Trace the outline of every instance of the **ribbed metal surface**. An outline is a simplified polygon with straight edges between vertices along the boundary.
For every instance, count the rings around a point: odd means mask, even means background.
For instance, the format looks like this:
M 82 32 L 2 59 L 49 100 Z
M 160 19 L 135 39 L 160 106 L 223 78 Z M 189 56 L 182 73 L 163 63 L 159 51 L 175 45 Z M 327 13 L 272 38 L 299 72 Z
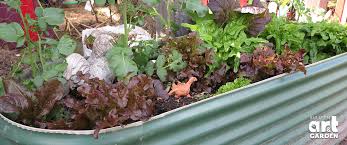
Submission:
M 101 134 L 99 139 L 95 140 L 91 135 L 92 131 L 64 131 L 51 131 L 39 129 L 35 131 L 31 128 L 23 126 L 15 127 L 19 124 L 10 124 L 3 119 L 0 119 L 0 135 L 13 141 L 21 144 L 36 145 L 93 145 L 135 145 L 139 144 L 144 145 L 225 145 L 238 144 L 236 145 L 269 144 L 277 145 L 286 144 L 333 144 L 337 143 L 347 135 L 347 123 L 345 123 L 347 111 L 347 53 L 319 63 L 309 67 L 306 76 L 300 72 L 292 74 L 280 76 L 254 84 L 248 87 L 205 100 L 183 108 L 172 111 L 156 117 L 150 121 L 143 123 L 136 123 L 122 129 L 118 128 L 114 128 L 106 130 Z M 308 124 L 311 116 L 315 115 L 326 116 L 336 115 L 339 122 L 339 133 L 340 138 L 336 140 L 309 140 Z

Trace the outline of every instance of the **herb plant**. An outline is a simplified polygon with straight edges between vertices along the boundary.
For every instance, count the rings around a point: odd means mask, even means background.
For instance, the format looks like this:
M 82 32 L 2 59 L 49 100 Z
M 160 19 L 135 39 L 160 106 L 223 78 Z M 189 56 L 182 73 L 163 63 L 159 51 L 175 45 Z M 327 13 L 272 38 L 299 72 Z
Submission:
M 282 18 L 273 18 L 273 21 L 267 25 L 265 31 L 261 35 L 261 37 L 265 38 L 276 45 L 276 53 L 282 53 L 285 45 L 287 45 L 293 50 L 297 51 L 302 48 L 303 48 L 308 52 L 306 58 L 306 63 L 312 63 L 343 52 L 347 51 L 347 46 L 346 48 L 347 41 L 346 37 L 347 35 L 346 31 L 346 27 L 335 23 L 320 22 L 316 23 L 301 23 L 291 22 L 286 20 Z
M 216 63 L 212 66 L 212 70 L 219 67 L 222 62 L 230 62 L 227 64 L 232 66 L 234 71 L 237 72 L 238 70 L 240 55 L 243 52 L 252 52 L 255 47 L 262 43 L 268 42 L 262 38 L 252 37 L 248 37 L 246 32 L 247 26 L 248 20 L 247 22 L 247 17 L 243 16 L 237 17 L 228 23 L 224 28 L 219 26 L 214 21 L 210 15 L 203 18 L 198 18 L 195 25 L 187 24 L 183 25 L 187 27 L 194 31 L 198 32 L 199 36 L 209 45 L 213 48 L 216 54 Z
M 219 88 L 216 94 L 220 94 L 234 90 L 248 85 L 251 84 L 252 81 L 248 79 L 244 78 L 240 77 L 242 78 L 238 78 L 233 81 L 234 82 L 229 82 Z

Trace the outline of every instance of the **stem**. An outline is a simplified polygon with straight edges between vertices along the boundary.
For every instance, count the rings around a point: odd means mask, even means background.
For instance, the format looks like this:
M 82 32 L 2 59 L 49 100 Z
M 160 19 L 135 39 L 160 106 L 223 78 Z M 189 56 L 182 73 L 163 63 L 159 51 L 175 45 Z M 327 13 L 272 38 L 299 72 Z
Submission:
M 95 10 L 94 4 L 92 4 L 91 0 L 89 0 L 92 10 L 92 13 L 94 13 L 96 22 L 99 23 L 98 16 L 97 17 L 97 12 Z
M 42 8 L 44 10 L 43 6 L 41 5 L 40 0 L 37 0 L 38 5 L 39 3 L 40 8 Z
M 128 41 L 129 33 L 128 29 L 127 14 L 127 0 L 124 0 L 122 5 L 123 5 L 121 9 L 123 17 L 124 25 L 124 38 L 125 36 L 123 44 L 127 47 L 128 45 Z
M 18 70 L 20 66 L 21 65 L 26 53 L 22 53 L 24 54 L 22 55 L 20 60 L 17 64 L 16 66 L 12 71 L 11 75 L 13 78 L 15 74 Z M 25 52 L 25 51 L 24 50 L 24 52 Z
M 39 57 L 42 69 L 42 73 L 44 70 L 44 63 L 42 51 L 42 44 L 41 46 L 42 42 L 41 39 L 41 35 L 38 35 L 38 40 L 39 38 L 38 43 L 38 49 Z M 37 2 L 41 9 L 44 11 L 44 9 L 40 1 L 41 0 L 37 0 Z
M 112 6 L 109 4 L 110 15 L 110 19 L 111 23 L 113 23 L 112 14 L 112 9 L 111 11 Z
M 18 9 L 18 12 L 22 20 L 24 28 L 25 34 L 26 39 L 29 41 L 31 41 L 29 33 L 29 28 L 27 27 L 29 27 L 22 13 L 21 9 Z
M 32 49 L 29 44 L 33 43 L 32 42 L 30 38 L 29 31 L 29 27 L 27 22 L 22 13 L 21 9 L 20 8 L 18 9 L 17 10 L 22 20 L 24 28 L 26 40 L 29 41 L 26 43 L 28 43 L 27 47 L 28 45 L 29 51 L 28 49 L 30 57 L 32 58 L 33 55 L 32 50 Z M 38 70 L 34 69 L 37 65 L 36 62 L 31 62 L 32 71 L 34 76 L 36 75 L 36 71 Z
M 169 0 L 166 2 L 167 16 L 167 28 L 170 28 L 171 26 L 171 4 L 170 6 L 171 0 Z
M 166 28 L 168 24 L 167 23 L 163 16 L 159 14 L 159 12 L 155 9 L 157 8 L 153 8 L 153 9 L 155 13 L 155 16 L 156 14 L 159 18 L 162 24 L 163 23 L 165 26 Z
M 42 51 L 41 42 L 41 38 L 39 35 L 38 40 L 39 38 L 38 45 L 38 51 L 41 65 L 42 69 L 42 73 L 43 71 L 44 69 L 45 71 L 44 66 L 44 61 L 42 55 L 43 57 Z

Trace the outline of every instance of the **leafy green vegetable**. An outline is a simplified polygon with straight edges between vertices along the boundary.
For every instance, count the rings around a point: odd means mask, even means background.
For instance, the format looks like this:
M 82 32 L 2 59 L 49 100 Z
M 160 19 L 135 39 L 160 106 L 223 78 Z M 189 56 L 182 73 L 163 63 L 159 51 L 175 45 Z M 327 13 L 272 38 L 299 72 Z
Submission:
M 22 28 L 18 23 L 13 22 L 11 23 L 0 23 L 0 39 L 1 39 L 8 42 L 16 42 L 20 44 L 17 46 L 22 46 L 24 43 L 24 32 Z
M 132 60 L 133 54 L 132 50 L 130 48 L 114 46 L 111 50 L 107 52 L 106 57 L 108 59 L 109 65 L 110 68 L 117 77 L 117 78 L 122 80 L 128 78 L 137 74 L 138 70 L 138 68 L 135 62 Z
M 189 11 L 195 12 L 197 13 L 199 17 L 204 17 L 208 11 L 209 10 L 208 7 L 207 7 L 203 5 L 202 6 L 201 0 L 190 0 L 186 1 L 186 6 L 185 8 Z
M 242 78 L 238 78 L 233 81 L 234 82 L 229 82 L 219 88 L 216 94 L 220 94 L 234 90 L 248 85 L 251 84 L 252 81 L 248 79 L 244 78 L 240 77 Z
M 181 70 L 186 67 L 187 64 L 182 60 L 182 54 L 180 54 L 177 50 L 173 50 L 172 52 L 173 53 L 169 55 L 169 63 L 168 65 L 169 69 L 175 72 L 177 72 Z
M 58 44 L 57 48 L 61 54 L 67 56 L 71 54 L 75 51 L 76 47 L 76 42 L 67 35 L 64 35 L 60 40 Z
M 34 52 L 30 56 L 27 51 L 24 55 L 23 62 L 25 64 L 38 63 L 38 68 L 34 68 L 38 70 L 37 74 L 33 74 L 30 79 L 26 79 L 24 83 L 29 90 L 35 90 L 35 88 L 39 88 L 46 81 L 48 81 L 52 79 L 64 80 L 63 74 L 66 69 L 67 65 L 65 58 L 68 54 L 69 55 L 74 52 L 75 46 L 76 48 L 76 42 L 68 36 L 64 36 L 58 41 L 51 39 L 45 39 L 44 44 L 46 44 L 47 49 L 44 49 L 41 53 L 41 57 L 39 56 L 40 52 Z M 66 81 L 62 81 L 63 84 Z
M 21 2 L 20 0 L 4 0 L 9 7 L 17 10 L 20 8 Z
M 233 65 L 235 73 L 238 69 L 240 56 L 241 52 L 252 52 L 256 46 L 260 45 L 259 44 L 267 42 L 265 39 L 254 37 L 247 37 L 246 31 L 247 27 L 248 19 L 247 15 L 243 15 L 237 16 L 224 27 L 219 26 L 214 22 L 211 15 L 203 18 L 195 18 L 196 23 L 195 25 L 187 24 L 182 25 L 189 28 L 193 31 L 196 31 L 205 42 L 213 48 L 216 53 L 216 62 L 211 67 L 212 71 L 220 66 L 222 62 L 228 62 L 228 65 Z
M 346 26 L 341 25 L 336 23 L 320 22 L 316 23 L 298 23 L 287 21 L 282 18 L 273 18 L 273 21 L 269 24 L 267 26 L 265 30 L 260 36 L 276 44 L 276 53 L 282 53 L 285 43 L 293 50 L 298 50 L 304 48 L 308 52 L 306 60 L 312 63 L 343 52 L 347 52 L 347 38 Z
M 158 56 L 159 52 L 158 53 L 159 49 L 158 50 L 159 45 L 158 42 L 157 42 L 153 40 L 148 40 L 150 41 L 141 41 L 138 46 L 132 47 L 132 48 L 134 55 L 134 60 L 138 67 L 140 72 L 144 72 L 147 67 L 148 62 L 151 60 L 155 60 Z
M 167 74 L 168 74 L 166 69 L 164 65 L 165 65 L 166 61 L 165 56 L 163 55 L 159 55 L 156 61 L 157 74 L 161 81 L 166 81 L 166 78 Z
M 145 71 L 148 76 L 152 76 L 153 75 L 155 70 L 154 66 L 155 64 L 151 61 L 149 61 L 146 66 L 146 67 Z
M 297 50 L 301 48 L 304 41 L 305 35 L 306 34 L 300 30 L 304 27 L 302 25 L 294 23 L 288 23 L 282 18 L 274 18 L 273 21 L 266 26 L 266 31 L 261 35 L 268 40 L 273 40 L 273 41 L 276 46 L 276 51 L 277 53 L 281 53 L 284 47 L 284 44 L 286 44 L 291 48 L 295 50 Z
M 43 12 L 43 17 L 44 17 L 46 22 L 50 25 L 59 25 L 63 23 L 64 23 L 64 15 L 65 17 L 64 11 L 63 9 L 55 8 L 45 8 Z

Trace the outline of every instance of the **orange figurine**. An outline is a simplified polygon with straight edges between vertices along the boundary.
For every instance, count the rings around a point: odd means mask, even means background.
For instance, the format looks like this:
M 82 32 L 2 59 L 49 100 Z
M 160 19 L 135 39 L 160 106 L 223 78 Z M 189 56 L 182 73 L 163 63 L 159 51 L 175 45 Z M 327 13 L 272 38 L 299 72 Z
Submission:
M 177 98 L 184 96 L 191 97 L 190 92 L 190 88 L 193 82 L 197 81 L 197 78 L 195 77 L 191 77 L 188 81 L 187 83 L 183 83 L 179 82 L 177 84 L 173 83 L 171 89 L 171 91 L 169 93 L 170 96 L 173 95 Z

